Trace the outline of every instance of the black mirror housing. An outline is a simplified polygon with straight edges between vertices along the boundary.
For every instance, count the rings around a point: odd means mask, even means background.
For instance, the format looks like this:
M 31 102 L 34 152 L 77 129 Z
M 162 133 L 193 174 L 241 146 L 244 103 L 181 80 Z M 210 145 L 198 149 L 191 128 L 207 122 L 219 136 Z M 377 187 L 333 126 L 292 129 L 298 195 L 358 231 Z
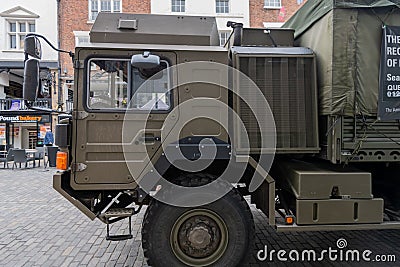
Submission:
M 24 50 L 25 54 L 26 54 L 33 57 L 37 59 L 41 59 L 42 53 L 40 40 L 35 36 L 29 36 L 24 39 Z
M 25 100 L 30 101 L 35 101 L 36 99 L 37 94 L 39 86 L 39 60 L 34 58 L 30 58 L 32 59 L 28 59 L 25 63 L 24 73 L 23 90 L 23 96 Z
M 159 56 L 150 54 L 150 52 L 144 52 L 144 54 L 139 54 L 133 55 L 131 59 L 131 63 L 132 67 L 134 67 L 138 69 L 150 69 L 158 67 L 160 64 L 160 58 Z

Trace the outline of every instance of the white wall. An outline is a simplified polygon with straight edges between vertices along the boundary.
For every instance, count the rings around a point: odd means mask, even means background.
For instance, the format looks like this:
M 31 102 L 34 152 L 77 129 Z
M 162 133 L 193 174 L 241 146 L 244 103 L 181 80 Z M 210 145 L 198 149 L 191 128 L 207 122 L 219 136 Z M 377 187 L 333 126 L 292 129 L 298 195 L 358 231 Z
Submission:
M 285 23 L 281 22 L 263 22 L 264 27 L 267 28 L 279 28 Z
M 230 4 L 229 13 L 225 14 L 217 14 L 216 11 L 215 0 L 186 0 L 185 12 L 171 12 L 171 0 L 151 0 L 151 14 L 171 14 L 194 15 L 215 16 L 217 19 L 218 30 L 229 30 L 231 29 L 226 27 L 226 22 L 230 20 L 237 22 L 242 22 L 245 27 L 249 27 L 249 0 L 229 0 Z
M 4 93 L 4 88 L 5 86 L 9 86 L 9 75 L 5 72 L 1 72 L 0 75 L 0 99 L 4 99 L 6 96 L 5 91 Z
M 36 32 L 46 37 L 57 47 L 57 0 L 14 0 L 10 1 L 6 0 L 1 0 L 0 13 L 2 13 L 13 8 L 20 6 L 35 14 L 39 15 L 39 18 L 35 18 Z M 23 52 L 19 51 L 18 52 L 7 49 L 7 30 L 8 24 L 6 20 L 12 17 L 4 17 L 0 16 L 0 60 L 5 61 L 10 61 L 23 60 L 24 56 Z M 53 50 L 43 41 L 41 41 L 42 45 L 42 60 L 49 61 L 57 61 L 57 52 Z M 18 11 L 12 14 L 25 15 L 28 13 L 22 11 Z M 19 20 L 24 18 L 15 18 Z

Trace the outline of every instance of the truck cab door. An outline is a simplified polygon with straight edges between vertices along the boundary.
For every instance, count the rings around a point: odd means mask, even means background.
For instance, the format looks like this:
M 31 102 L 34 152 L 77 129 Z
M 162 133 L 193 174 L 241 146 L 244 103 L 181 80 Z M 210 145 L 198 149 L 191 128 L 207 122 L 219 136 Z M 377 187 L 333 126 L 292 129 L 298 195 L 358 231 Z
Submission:
M 127 189 L 136 187 L 135 179 L 139 177 L 149 162 L 154 156 L 161 146 L 161 130 L 165 134 L 177 120 L 166 121 L 173 108 L 174 99 L 177 99 L 177 93 L 167 91 L 176 80 L 176 74 L 167 69 L 176 63 L 176 54 L 169 52 L 152 52 L 160 57 L 160 72 L 149 81 L 149 77 L 158 71 L 138 69 L 131 65 L 131 56 L 135 54 L 141 54 L 145 51 L 104 51 L 93 54 L 88 51 L 81 50 L 78 54 L 80 58 L 84 58 L 84 68 L 78 70 L 77 81 L 78 94 L 77 98 L 78 103 L 74 118 L 72 180 L 71 184 L 73 188 L 94 190 L 109 189 Z M 126 160 L 129 160 L 130 172 L 127 166 Z M 168 124 L 168 129 L 163 126 Z M 103 52 L 106 56 L 100 56 Z M 174 118 L 179 115 L 175 113 Z M 123 141 L 123 131 L 125 136 Z

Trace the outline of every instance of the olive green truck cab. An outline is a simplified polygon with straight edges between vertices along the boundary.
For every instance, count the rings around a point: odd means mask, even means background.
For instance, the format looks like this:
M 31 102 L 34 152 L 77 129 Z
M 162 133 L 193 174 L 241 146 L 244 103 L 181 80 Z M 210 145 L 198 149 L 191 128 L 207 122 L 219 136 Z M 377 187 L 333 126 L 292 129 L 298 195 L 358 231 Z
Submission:
M 385 135 L 372 131 L 368 124 L 377 114 L 362 115 L 360 124 L 360 115 L 326 111 L 329 104 L 320 86 L 323 65 L 314 51 L 318 46 L 310 48 L 294 46 L 294 29 L 246 29 L 239 23 L 230 23 L 233 32 L 225 47 L 220 47 L 215 18 L 210 17 L 121 14 L 100 13 L 90 33 L 90 44 L 76 48 L 73 58 L 74 68 L 74 107 L 72 113 L 60 115 L 55 135 L 60 150 L 57 161 L 60 170 L 54 175 L 54 188 L 91 219 L 99 219 L 107 225 L 107 239 L 117 241 L 132 238 L 131 232 L 112 236 L 112 223 L 125 219 L 129 220 L 147 205 L 142 228 L 143 252 L 150 266 L 240 266 L 246 262 L 253 240 L 254 224 L 248 200 L 267 215 L 269 224 L 279 231 L 351 230 L 400 228 L 400 202 L 398 196 L 399 186 L 396 175 L 399 171 L 400 131 L 397 121 L 378 121 L 372 125 Z M 31 58 L 26 61 L 24 91 L 27 100 L 35 99 L 33 90 L 38 88 L 36 73 L 38 60 Z M 34 36 L 26 39 L 25 50 L 30 57 L 38 57 L 38 40 Z M 400 16 L 398 6 L 389 16 Z

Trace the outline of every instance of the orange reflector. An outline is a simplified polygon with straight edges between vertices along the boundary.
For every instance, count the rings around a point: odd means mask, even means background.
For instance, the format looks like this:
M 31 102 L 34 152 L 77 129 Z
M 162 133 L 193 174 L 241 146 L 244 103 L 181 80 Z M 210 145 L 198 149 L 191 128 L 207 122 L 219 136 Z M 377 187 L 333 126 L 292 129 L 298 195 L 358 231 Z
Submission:
M 290 224 L 290 225 L 294 223 L 294 218 L 291 216 L 286 216 L 285 219 L 286 224 Z
M 68 159 L 68 153 L 64 152 L 57 152 L 56 168 L 62 170 L 67 170 L 67 169 L 68 163 L 67 165 Z

